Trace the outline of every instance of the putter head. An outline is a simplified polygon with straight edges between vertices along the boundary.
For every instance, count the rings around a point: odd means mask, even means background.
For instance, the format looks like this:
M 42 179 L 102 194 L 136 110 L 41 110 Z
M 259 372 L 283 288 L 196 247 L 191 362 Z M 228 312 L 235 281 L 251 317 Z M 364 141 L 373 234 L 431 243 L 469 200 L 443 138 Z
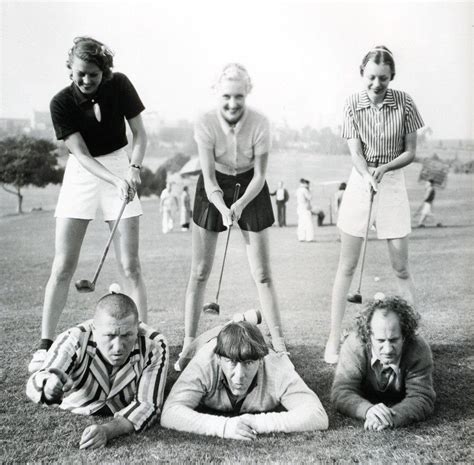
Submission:
M 209 302 L 211 303 L 206 303 L 203 307 L 203 312 L 209 314 L 215 315 L 219 315 L 220 311 L 220 308 L 218 304 L 213 302 Z
M 349 293 L 347 296 L 347 301 L 353 303 L 357 304 L 361 304 L 362 302 L 362 297 L 360 293 L 358 292 L 354 292 L 356 293 Z
M 75 286 L 78 292 L 82 293 L 86 293 L 93 292 L 95 289 L 95 285 L 91 282 L 87 280 L 79 280 L 75 282 Z

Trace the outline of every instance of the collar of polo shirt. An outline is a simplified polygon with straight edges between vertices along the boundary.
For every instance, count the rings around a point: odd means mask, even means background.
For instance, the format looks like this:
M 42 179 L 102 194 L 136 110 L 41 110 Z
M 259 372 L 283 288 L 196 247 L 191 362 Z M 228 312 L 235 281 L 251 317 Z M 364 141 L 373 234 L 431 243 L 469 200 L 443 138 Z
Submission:
M 222 129 L 225 134 L 227 135 L 232 131 L 230 130 L 234 129 L 234 133 L 238 133 L 240 129 L 243 125 L 247 117 L 248 112 L 246 108 L 245 108 L 241 118 L 239 120 L 236 124 L 231 125 L 225 120 L 220 111 L 220 109 L 217 109 L 217 116 L 220 123 Z
M 72 89 L 72 93 L 75 101 L 77 105 L 82 105 L 86 103 L 93 103 L 98 97 L 101 91 L 103 82 L 101 82 L 97 91 L 92 97 L 84 95 L 78 88 L 75 82 L 71 83 Z
M 370 108 L 372 104 L 369 98 L 366 90 L 359 93 L 359 96 L 356 110 L 360 110 Z M 398 107 L 393 95 L 392 89 L 387 89 L 387 91 L 383 101 L 380 107 L 381 109 L 385 105 L 389 106 L 395 109 L 399 108 Z

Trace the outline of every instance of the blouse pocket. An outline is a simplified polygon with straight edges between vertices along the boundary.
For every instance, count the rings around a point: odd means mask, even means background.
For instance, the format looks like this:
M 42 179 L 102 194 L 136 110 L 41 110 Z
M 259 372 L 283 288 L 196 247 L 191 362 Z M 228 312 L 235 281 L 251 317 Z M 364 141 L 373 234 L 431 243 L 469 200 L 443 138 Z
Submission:
M 240 151 L 240 152 L 245 160 L 252 161 L 254 158 L 254 150 L 252 146 L 248 147 L 242 147 Z
M 214 150 L 215 159 L 218 160 L 222 160 L 224 156 L 225 157 L 227 150 L 225 146 L 216 146 Z

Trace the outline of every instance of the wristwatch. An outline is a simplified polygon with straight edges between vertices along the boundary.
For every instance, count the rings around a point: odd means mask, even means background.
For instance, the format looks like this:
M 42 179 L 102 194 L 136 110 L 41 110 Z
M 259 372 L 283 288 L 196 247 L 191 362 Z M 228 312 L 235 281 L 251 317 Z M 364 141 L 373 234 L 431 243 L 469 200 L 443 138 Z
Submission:
M 140 165 L 136 164 L 130 164 L 130 167 L 136 169 L 141 170 L 142 167 Z

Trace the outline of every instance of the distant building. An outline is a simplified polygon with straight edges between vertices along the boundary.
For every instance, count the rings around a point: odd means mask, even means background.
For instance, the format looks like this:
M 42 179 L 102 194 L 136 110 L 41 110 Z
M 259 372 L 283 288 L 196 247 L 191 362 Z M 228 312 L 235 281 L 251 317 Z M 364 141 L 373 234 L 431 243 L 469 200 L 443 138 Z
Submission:
M 4 117 L 6 118 L 0 118 L 0 131 L 7 133 L 12 136 L 16 135 L 23 134 L 30 132 L 31 128 L 31 124 L 30 119 L 26 118 L 10 118 Z
M 52 122 L 51 117 L 49 111 L 39 111 L 33 110 L 31 121 L 31 128 L 35 130 L 43 131 L 52 129 Z

